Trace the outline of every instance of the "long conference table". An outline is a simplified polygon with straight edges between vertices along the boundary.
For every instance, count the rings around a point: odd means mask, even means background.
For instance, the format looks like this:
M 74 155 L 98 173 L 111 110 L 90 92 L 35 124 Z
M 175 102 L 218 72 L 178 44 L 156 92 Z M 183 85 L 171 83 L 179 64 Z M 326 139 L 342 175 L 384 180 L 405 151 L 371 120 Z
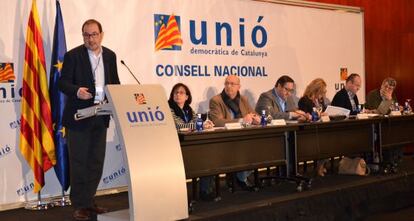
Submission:
M 287 165 L 289 171 L 296 174 L 296 168 L 289 168 L 303 161 L 319 159 L 377 151 L 380 155 L 383 150 L 414 143 L 414 115 L 378 117 L 366 119 L 347 119 L 338 121 L 307 123 L 290 124 L 283 126 L 250 127 L 241 129 L 227 130 L 223 129 L 211 131 L 178 133 L 182 151 L 186 175 L 188 179 L 225 173 L 282 165 Z

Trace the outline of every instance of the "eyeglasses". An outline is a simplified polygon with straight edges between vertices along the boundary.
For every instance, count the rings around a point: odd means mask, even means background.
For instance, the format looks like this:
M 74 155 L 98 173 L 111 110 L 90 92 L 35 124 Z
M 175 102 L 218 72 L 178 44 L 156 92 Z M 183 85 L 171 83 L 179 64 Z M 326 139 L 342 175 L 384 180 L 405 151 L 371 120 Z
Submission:
M 294 91 L 293 87 L 291 90 L 291 88 L 283 87 L 285 91 L 290 92 L 288 93 L 293 93 Z
M 81 35 L 86 39 L 89 39 L 91 36 L 94 40 L 95 39 L 99 36 L 100 33 L 96 32 L 90 33 L 85 32 Z
M 174 95 L 186 95 L 186 92 L 184 91 L 176 91 L 175 90 Z
M 394 87 L 393 86 L 385 85 L 384 88 L 388 90 L 394 90 Z
M 239 85 L 239 83 L 229 82 L 225 82 L 224 85 L 227 86 L 235 86 Z

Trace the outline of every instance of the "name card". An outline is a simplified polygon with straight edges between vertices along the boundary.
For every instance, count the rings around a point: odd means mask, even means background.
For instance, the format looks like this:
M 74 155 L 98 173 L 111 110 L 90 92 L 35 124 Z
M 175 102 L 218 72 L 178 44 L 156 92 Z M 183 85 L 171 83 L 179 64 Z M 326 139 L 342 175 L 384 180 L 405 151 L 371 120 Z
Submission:
M 365 113 L 359 113 L 361 114 L 357 114 L 357 119 L 368 119 L 369 115 Z
M 401 112 L 399 111 L 391 111 L 390 116 L 401 116 Z
M 282 126 L 286 125 L 286 121 L 283 119 L 275 119 L 271 121 L 271 125 L 276 126 Z
M 227 129 L 240 129 L 242 128 L 242 124 L 238 122 L 236 123 L 227 123 L 223 126 Z

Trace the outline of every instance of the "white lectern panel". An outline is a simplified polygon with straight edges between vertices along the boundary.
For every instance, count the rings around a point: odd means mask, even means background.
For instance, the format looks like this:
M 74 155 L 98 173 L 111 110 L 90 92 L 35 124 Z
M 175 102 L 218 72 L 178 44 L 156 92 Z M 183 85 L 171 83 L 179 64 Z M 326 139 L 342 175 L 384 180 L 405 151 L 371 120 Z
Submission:
M 124 151 L 124 157 L 129 171 L 129 220 L 176 220 L 188 218 L 188 210 L 185 171 L 179 142 L 174 123 L 164 90 L 161 85 L 108 85 L 105 89 L 109 102 L 112 106 L 112 112 Z M 108 215 L 99 216 L 99 220 L 115 220 Z

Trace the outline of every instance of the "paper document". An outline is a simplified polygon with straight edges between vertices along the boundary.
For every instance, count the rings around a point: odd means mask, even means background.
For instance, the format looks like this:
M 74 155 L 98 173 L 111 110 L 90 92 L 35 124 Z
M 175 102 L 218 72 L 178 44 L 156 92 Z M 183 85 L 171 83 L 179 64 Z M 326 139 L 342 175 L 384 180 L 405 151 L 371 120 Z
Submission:
M 326 112 L 329 116 L 338 115 L 342 115 L 349 116 L 350 112 L 350 110 L 340 107 L 328 105 L 328 106 L 325 111 L 325 114 Z

